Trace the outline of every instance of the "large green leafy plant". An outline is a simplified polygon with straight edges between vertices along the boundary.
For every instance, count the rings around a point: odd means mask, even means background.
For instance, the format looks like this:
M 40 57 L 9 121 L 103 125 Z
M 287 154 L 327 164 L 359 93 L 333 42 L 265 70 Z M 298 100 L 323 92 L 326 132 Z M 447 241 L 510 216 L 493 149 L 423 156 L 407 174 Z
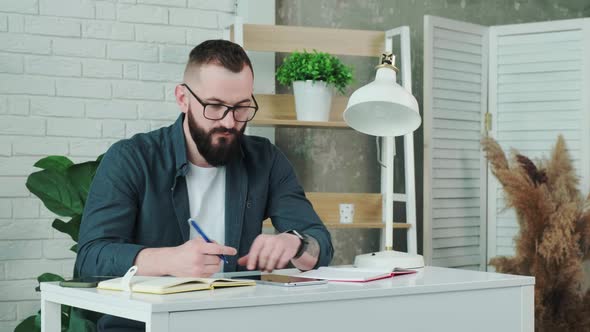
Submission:
M 308 80 L 317 81 L 323 81 L 330 85 L 334 86 L 340 93 L 344 94 L 346 86 L 352 82 L 352 72 L 351 68 L 347 67 L 336 57 L 329 54 L 315 51 L 311 54 L 304 50 L 304 52 L 293 52 L 286 58 L 276 72 L 276 77 L 279 82 L 284 85 L 291 85 L 293 81 L 304 81 Z
M 52 227 L 61 232 L 67 234 L 77 243 L 81 220 L 91 183 L 102 156 L 99 156 L 97 160 L 75 164 L 65 156 L 49 156 L 38 161 L 33 165 L 41 170 L 30 174 L 27 180 L 26 185 L 30 192 L 37 196 L 50 211 L 61 217 L 53 220 Z M 85 312 L 66 306 L 62 306 L 62 331 L 94 331 L 97 316 L 91 313 Z M 38 313 L 25 319 L 15 328 L 15 332 L 40 331 L 40 311 Z M 45 273 L 36 278 L 40 282 L 65 280 L 61 276 L 50 273 Z M 69 249 L 77 253 L 77 244 Z M 67 221 L 61 220 L 68 217 Z

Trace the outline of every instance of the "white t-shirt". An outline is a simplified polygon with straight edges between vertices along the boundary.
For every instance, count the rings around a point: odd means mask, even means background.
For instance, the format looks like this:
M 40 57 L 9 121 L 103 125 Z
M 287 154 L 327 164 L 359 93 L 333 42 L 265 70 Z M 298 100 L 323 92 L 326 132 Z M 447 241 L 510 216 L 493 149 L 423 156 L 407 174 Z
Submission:
M 222 245 L 225 245 L 225 195 L 226 171 L 225 167 L 212 167 L 206 168 L 196 166 L 189 162 L 189 170 L 186 176 L 186 180 L 190 209 L 190 215 L 208 237 Z M 190 240 L 199 235 L 194 228 L 189 225 L 190 231 Z

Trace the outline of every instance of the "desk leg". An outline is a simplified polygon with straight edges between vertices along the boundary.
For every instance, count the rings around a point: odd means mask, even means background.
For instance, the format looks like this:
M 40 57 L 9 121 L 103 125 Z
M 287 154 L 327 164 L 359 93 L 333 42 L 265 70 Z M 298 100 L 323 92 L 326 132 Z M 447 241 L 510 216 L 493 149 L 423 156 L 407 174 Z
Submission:
M 146 332 L 169 332 L 169 312 L 157 312 L 151 314 L 150 320 L 146 322 Z
M 49 301 L 42 295 L 41 298 L 41 330 L 44 332 L 61 332 L 61 304 Z
M 535 323 L 534 310 L 534 286 L 522 286 L 521 289 L 522 315 L 521 313 L 522 321 L 521 331 L 526 332 L 533 332 Z

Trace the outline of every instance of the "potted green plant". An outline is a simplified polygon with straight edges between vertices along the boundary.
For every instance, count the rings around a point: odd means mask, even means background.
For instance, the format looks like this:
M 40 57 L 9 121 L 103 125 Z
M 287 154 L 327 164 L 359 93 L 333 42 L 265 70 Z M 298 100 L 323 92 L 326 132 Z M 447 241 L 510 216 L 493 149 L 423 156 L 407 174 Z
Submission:
M 61 232 L 69 235 L 77 243 L 83 211 L 91 184 L 102 157 L 102 155 L 95 160 L 76 164 L 64 156 L 51 156 L 45 157 L 35 163 L 34 166 L 41 169 L 29 175 L 26 182 L 26 186 L 30 192 L 39 198 L 48 210 L 61 217 L 70 218 L 69 222 L 56 217 L 51 226 Z M 100 315 L 95 313 L 73 308 L 69 306 L 62 305 L 62 331 L 76 331 L 91 332 L 96 331 L 95 323 Z M 25 319 L 15 328 L 14 332 L 22 332 L 41 331 L 40 322 L 40 312 Z M 65 279 L 58 275 L 50 273 L 44 273 L 37 278 L 38 282 L 61 281 Z M 77 244 L 69 249 L 77 254 Z M 35 289 L 39 292 L 39 286 Z
M 330 112 L 332 95 L 331 87 L 336 88 L 339 92 L 343 94 L 346 87 L 352 80 L 352 69 L 346 66 L 336 57 L 326 53 L 314 51 L 312 54 L 304 50 L 303 52 L 293 52 L 286 58 L 276 72 L 276 77 L 279 83 L 287 86 L 292 84 L 295 98 L 295 104 L 297 120 L 304 121 L 328 121 Z

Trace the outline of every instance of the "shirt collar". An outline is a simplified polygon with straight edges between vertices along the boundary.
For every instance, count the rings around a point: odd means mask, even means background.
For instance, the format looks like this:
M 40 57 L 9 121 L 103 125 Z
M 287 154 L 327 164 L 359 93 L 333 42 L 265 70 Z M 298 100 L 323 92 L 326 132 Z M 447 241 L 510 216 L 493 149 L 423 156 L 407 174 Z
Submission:
M 188 170 L 188 165 L 186 144 L 183 129 L 184 113 L 181 113 L 175 122 L 172 127 L 172 140 L 174 148 L 175 162 L 176 167 L 177 175 L 185 175 Z

